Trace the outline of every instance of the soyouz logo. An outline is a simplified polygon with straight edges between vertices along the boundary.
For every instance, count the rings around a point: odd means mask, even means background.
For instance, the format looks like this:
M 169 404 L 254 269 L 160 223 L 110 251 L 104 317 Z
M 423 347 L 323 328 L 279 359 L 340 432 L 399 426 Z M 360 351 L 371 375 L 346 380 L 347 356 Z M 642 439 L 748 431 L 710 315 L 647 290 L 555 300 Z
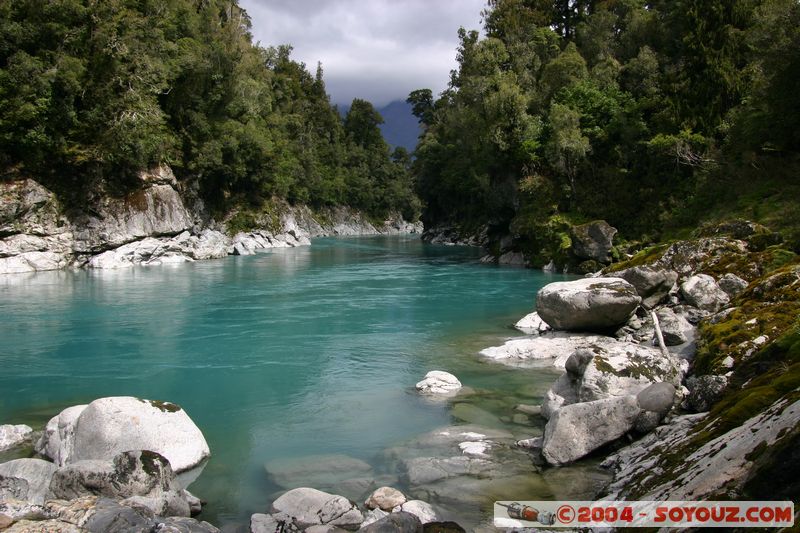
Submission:
M 559 502 L 545 501 L 497 501 L 494 506 L 494 526 L 502 528 L 538 527 L 545 526 L 554 528 L 597 527 L 723 527 L 727 526 L 744 527 L 792 527 L 794 523 L 794 504 L 790 501 L 563 501 Z

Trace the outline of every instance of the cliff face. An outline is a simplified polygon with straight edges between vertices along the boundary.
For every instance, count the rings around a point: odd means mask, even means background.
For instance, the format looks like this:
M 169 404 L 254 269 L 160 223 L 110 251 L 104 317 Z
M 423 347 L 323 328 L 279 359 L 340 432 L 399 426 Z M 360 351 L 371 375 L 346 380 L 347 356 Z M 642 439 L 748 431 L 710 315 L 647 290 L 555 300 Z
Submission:
M 375 225 L 359 212 L 346 207 L 329 208 L 315 214 L 308 207 L 283 205 L 273 220 L 266 220 L 247 231 L 229 235 L 228 224 L 215 222 L 191 188 L 178 183 L 169 167 L 160 167 L 140 174 L 140 187 L 123 197 L 102 194 L 81 212 L 68 212 L 53 193 L 32 179 L 0 183 L 0 275 L 60 269 L 70 267 L 117 268 L 140 264 L 174 263 L 253 253 L 258 249 L 307 245 L 310 238 L 331 235 L 358 235 L 419 233 L 422 225 L 408 223 L 398 216 Z

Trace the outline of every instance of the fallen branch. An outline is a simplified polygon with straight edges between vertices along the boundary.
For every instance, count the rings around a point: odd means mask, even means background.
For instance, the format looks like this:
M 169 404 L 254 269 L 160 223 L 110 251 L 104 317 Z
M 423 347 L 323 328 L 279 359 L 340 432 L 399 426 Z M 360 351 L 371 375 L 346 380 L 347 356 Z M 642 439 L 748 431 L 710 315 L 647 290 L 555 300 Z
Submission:
M 656 312 L 651 310 L 651 315 L 654 325 L 656 336 L 660 350 L 665 357 L 669 356 L 669 352 L 665 344 L 662 331 L 660 325 Z

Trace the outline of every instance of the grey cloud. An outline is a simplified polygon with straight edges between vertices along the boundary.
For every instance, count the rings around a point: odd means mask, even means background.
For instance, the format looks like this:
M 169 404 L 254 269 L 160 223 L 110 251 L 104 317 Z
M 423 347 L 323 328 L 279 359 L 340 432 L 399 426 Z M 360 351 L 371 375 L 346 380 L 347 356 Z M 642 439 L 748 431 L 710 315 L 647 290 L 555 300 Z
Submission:
M 314 69 L 318 61 L 322 62 L 328 90 L 335 103 L 348 103 L 355 97 L 369 99 L 378 106 L 396 99 L 404 99 L 412 89 L 426 87 L 438 92 L 446 87 L 450 70 L 455 67 L 458 26 L 477 30 L 480 26 L 480 15 L 486 0 L 294 0 L 240 0 L 241 4 L 251 16 L 254 37 L 264 45 L 291 44 L 294 48 L 293 57 Z

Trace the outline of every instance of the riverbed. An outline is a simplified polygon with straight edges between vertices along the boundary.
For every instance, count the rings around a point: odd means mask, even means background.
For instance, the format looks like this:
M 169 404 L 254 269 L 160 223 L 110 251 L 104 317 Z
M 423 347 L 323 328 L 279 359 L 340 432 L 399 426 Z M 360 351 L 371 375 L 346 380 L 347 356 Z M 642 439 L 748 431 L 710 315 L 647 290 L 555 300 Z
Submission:
M 213 455 L 190 491 L 209 502 L 200 517 L 218 525 L 245 525 L 251 513 L 268 511 L 268 505 L 283 483 L 319 479 L 319 473 L 298 474 L 293 465 L 312 463 L 329 454 L 354 460 L 354 479 L 370 478 L 403 485 L 387 453 L 439 427 L 470 423 L 502 430 L 519 439 L 540 434 L 542 420 L 513 411 L 516 403 L 536 404 L 558 373 L 551 369 L 514 369 L 481 360 L 479 350 L 518 335 L 511 324 L 532 310 L 538 288 L 562 277 L 537 271 L 481 265 L 477 248 L 425 245 L 417 237 L 317 238 L 310 246 L 202 262 L 107 271 L 68 271 L 9 276 L 0 279 L 0 423 L 26 423 L 38 429 L 63 408 L 105 396 L 129 395 L 180 403 L 203 432 Z M 456 374 L 472 394 L 450 402 L 431 402 L 415 394 L 413 385 L 434 368 Z M 532 464 L 533 488 L 519 498 L 587 496 L 585 484 L 558 492 L 553 485 L 574 483 L 567 468 L 555 484 L 540 483 Z M 445 510 L 472 523 L 479 512 L 451 505 Z

